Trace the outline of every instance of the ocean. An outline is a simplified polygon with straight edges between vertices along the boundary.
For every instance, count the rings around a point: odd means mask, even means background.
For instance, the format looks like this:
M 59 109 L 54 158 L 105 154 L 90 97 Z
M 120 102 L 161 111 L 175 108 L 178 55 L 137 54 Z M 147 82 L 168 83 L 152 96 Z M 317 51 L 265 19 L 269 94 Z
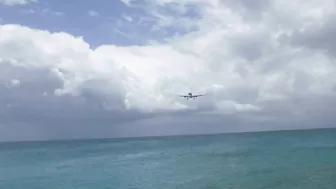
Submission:
M 320 130 L 267 132 L 179 137 L 115 139 L 72 141 L 0 143 L 0 189 L 336 189 L 336 131 L 330 129 Z

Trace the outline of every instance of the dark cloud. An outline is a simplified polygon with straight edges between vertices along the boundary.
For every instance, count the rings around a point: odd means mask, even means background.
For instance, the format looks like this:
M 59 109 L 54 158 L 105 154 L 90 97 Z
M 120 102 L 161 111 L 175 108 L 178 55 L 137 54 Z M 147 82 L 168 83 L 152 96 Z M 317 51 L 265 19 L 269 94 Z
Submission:
M 118 137 L 118 130 L 117 125 L 126 122 L 130 123 L 139 120 L 154 116 L 147 113 L 143 113 L 133 110 L 126 110 L 122 103 L 120 97 L 105 96 L 101 93 L 93 92 L 89 85 L 86 85 L 87 89 L 83 89 L 80 96 L 73 96 L 69 95 L 61 96 L 54 95 L 55 90 L 62 87 L 63 83 L 48 70 L 40 69 L 28 69 L 21 67 L 11 66 L 8 64 L 0 64 L 0 68 L 1 72 L 0 77 L 0 134 L 0 140 L 29 139 L 43 139 L 99 137 Z M 10 81 L 15 78 L 20 81 L 20 85 L 14 87 Z M 104 105 L 106 101 L 112 103 L 113 107 Z M 95 82 L 91 83 L 97 87 Z M 99 84 L 105 84 L 100 82 Z
M 267 35 L 265 34 L 256 34 L 252 34 L 248 36 L 240 36 L 232 39 L 232 52 L 237 55 L 245 58 L 247 61 L 252 62 L 264 57 L 264 55 L 270 51 L 271 47 L 270 45 L 269 47 L 269 39 Z
M 336 14 L 334 14 L 316 25 L 315 27 L 309 27 L 304 30 L 301 31 L 297 30 L 290 35 L 286 37 L 283 37 L 283 40 L 288 42 L 292 44 L 292 45 L 299 46 L 304 48 L 308 48 L 314 50 L 319 50 L 325 53 L 334 57 L 336 56 L 336 40 L 335 36 L 336 30 Z

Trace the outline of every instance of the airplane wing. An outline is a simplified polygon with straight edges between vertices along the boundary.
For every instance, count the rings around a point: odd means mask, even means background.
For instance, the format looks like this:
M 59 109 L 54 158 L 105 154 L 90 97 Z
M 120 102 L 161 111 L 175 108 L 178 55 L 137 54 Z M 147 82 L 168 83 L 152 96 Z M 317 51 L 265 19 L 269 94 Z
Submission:
M 188 97 L 190 96 L 184 95 L 180 95 L 180 97 Z
M 196 97 L 203 96 L 205 95 L 193 95 L 193 97 Z

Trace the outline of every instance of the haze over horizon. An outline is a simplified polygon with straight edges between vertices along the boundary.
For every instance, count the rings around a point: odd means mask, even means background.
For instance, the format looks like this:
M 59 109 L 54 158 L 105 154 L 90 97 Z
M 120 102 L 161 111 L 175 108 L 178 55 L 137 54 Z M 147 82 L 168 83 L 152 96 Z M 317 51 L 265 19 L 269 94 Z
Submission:
M 336 2 L 332 0 L 295 0 L 289 1 L 275 0 L 219 0 L 98 0 L 94 2 L 74 0 L 70 1 L 32 0 L 0 0 L 0 141 L 53 140 L 64 139 L 126 137 L 153 135 L 177 135 L 274 130 L 301 129 L 335 127 L 336 81 L 336 40 L 333 36 L 336 32 Z M 187 100 L 179 97 L 188 93 L 207 95 L 199 98 Z

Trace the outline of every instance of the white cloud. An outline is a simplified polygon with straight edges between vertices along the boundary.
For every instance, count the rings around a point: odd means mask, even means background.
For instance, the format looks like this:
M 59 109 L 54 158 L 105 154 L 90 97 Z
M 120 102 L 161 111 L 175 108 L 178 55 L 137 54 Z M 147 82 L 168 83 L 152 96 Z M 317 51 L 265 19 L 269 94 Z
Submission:
M 56 16 L 63 16 L 64 14 L 63 12 L 55 11 L 51 10 L 47 8 L 45 9 L 39 9 L 41 10 L 37 9 L 33 10 L 34 9 L 21 10 L 20 12 L 24 14 L 50 14 Z
M 127 15 L 123 15 L 123 18 L 129 22 L 132 22 L 133 20 L 133 18 L 132 17 Z
M 192 25 L 198 28 L 183 35 L 168 38 L 164 44 L 159 42 L 141 46 L 118 46 L 111 44 L 102 45 L 94 49 L 80 37 L 76 37 L 66 33 L 53 33 L 18 25 L 0 25 L 0 64 L 9 64 L 30 69 L 48 69 L 63 82 L 63 86 L 54 90 L 54 94 L 60 96 L 69 94 L 78 97 L 89 91 L 102 97 L 105 108 L 116 108 L 115 99 L 120 99 L 127 109 L 137 109 L 142 111 L 177 110 L 187 109 L 191 110 L 215 112 L 222 114 L 249 114 L 267 120 L 272 120 L 273 116 L 281 118 L 291 115 L 301 115 L 308 119 L 307 112 L 314 111 L 314 107 L 306 105 L 298 106 L 298 99 L 306 103 L 314 102 L 314 106 L 327 111 L 332 111 L 324 107 L 325 101 L 335 94 L 335 81 L 336 67 L 333 63 L 336 54 L 330 55 L 321 50 L 304 47 L 301 39 L 299 45 L 294 45 L 292 38 L 301 33 L 297 31 L 309 31 L 317 26 L 321 29 L 325 20 L 334 16 L 335 2 L 331 0 L 313 1 L 305 1 L 304 5 L 298 0 L 289 3 L 279 0 L 269 1 L 268 6 L 258 7 L 262 12 L 248 10 L 256 7 L 246 3 L 233 8 L 227 5 L 233 1 L 169 0 L 150 0 L 150 7 L 162 7 L 154 10 L 156 16 L 162 19 L 159 26 L 181 24 L 169 13 L 165 13 L 161 8 L 165 6 L 195 6 L 199 17 L 194 19 Z M 205 97 L 187 101 L 177 96 L 188 92 L 205 93 Z M 256 13 L 259 16 L 249 16 Z M 179 12 L 183 13 L 183 7 Z
M 16 79 L 12 79 L 14 80 L 11 80 L 11 85 L 14 86 L 19 86 L 20 85 L 20 81 Z
M 27 10 L 23 10 L 22 13 L 27 14 L 34 14 L 38 11 L 31 9 Z
M 119 0 L 127 6 L 130 6 L 133 2 L 135 0 Z
M 25 5 L 31 3 L 35 3 L 39 1 L 37 0 L 0 0 L 0 4 L 1 3 L 5 5 L 11 6 L 16 5 Z
M 99 13 L 95 11 L 89 10 L 88 13 L 91 17 L 95 17 L 99 16 Z
M 55 11 L 51 10 L 47 8 L 48 9 L 44 9 L 40 12 L 45 13 L 47 13 L 52 14 L 56 16 L 62 16 L 65 14 L 63 12 Z

